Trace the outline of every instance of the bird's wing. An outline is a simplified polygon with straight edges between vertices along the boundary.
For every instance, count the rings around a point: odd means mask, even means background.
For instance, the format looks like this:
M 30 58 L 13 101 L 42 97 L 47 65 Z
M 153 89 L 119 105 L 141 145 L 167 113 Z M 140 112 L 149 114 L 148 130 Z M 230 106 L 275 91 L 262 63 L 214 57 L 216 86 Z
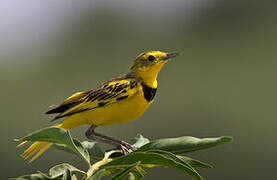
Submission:
M 114 79 L 103 84 L 98 88 L 85 92 L 79 92 L 74 94 L 65 100 L 63 103 L 48 111 L 46 114 L 61 113 L 54 118 L 54 120 L 57 119 L 68 116 L 78 113 L 109 105 L 109 104 L 128 99 L 134 95 L 137 91 L 137 81 L 134 79 Z
M 58 105 L 53 105 L 53 107 L 48 111 L 45 113 L 47 114 L 62 113 L 75 106 L 76 106 L 76 105 L 81 103 L 88 93 L 86 92 L 78 92 L 69 97 L 62 103 Z

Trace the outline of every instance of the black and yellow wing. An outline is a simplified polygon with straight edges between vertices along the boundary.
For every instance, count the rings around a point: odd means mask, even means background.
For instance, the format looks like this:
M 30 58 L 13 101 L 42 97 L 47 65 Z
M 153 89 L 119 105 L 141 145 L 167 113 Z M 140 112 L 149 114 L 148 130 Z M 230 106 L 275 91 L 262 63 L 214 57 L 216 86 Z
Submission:
M 130 78 L 117 78 L 119 79 L 114 79 L 107 82 L 103 84 L 98 88 L 89 91 L 83 92 L 79 92 L 74 94 L 65 100 L 64 102 L 50 110 L 45 113 L 47 114 L 60 113 L 53 119 L 55 120 L 64 117 L 72 115 L 78 113 L 103 107 L 113 103 L 127 99 L 133 96 L 137 91 L 137 85 L 138 83 L 136 79 Z

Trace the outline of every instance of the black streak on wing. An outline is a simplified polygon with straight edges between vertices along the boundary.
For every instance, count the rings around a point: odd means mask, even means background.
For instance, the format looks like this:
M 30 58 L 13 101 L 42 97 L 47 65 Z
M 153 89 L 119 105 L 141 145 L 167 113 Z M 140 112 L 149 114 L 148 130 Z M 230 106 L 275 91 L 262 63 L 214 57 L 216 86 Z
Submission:
M 61 115 L 63 116 L 59 115 L 55 116 L 54 119 L 50 120 L 52 121 L 62 118 L 68 116 L 78 113 L 86 111 L 91 109 L 93 108 L 84 108 L 86 109 L 76 110 L 78 111 L 73 111 L 65 115 Z
M 127 95 L 125 96 L 123 96 L 116 99 L 118 101 L 125 99 L 129 96 Z
M 132 89 L 137 86 L 137 82 L 135 81 L 131 81 L 130 84 L 130 89 Z
M 98 105 L 98 107 L 102 107 L 107 103 L 105 102 L 99 102 Z
M 53 120 L 52 121 L 62 118 L 68 116 L 78 113 L 83 112 L 85 111 L 94 109 L 98 107 L 102 107 L 106 105 L 106 104 L 110 102 L 108 101 L 106 102 L 99 102 L 97 107 L 89 108 L 87 108 L 79 110 L 73 111 L 65 115 L 61 116 L 59 115 L 55 116 Z
M 96 89 L 91 91 L 88 95 L 86 99 L 87 102 L 90 101 L 100 100 L 98 101 L 104 100 L 118 96 L 120 93 L 121 95 L 120 90 L 121 92 L 124 88 L 128 87 L 128 83 L 121 84 L 117 83 L 113 85 L 108 85 L 108 83 L 102 86 L 102 88 Z
M 114 90 L 114 92 L 119 92 L 128 86 L 128 84 L 126 83 L 124 84 L 118 85 Z
M 143 82 L 141 84 L 143 88 L 144 97 L 148 102 L 152 101 L 156 93 L 157 89 L 158 88 L 152 88 L 147 85 Z
M 111 96 L 111 94 L 106 94 L 104 95 L 100 98 L 98 99 L 99 101 L 107 99 L 107 97 Z
M 89 93 L 86 99 L 86 101 L 93 101 L 93 99 L 95 99 L 98 95 L 99 97 L 100 92 L 101 94 L 101 89 L 99 88 L 97 89 L 96 89 L 89 91 Z
M 69 109 L 81 103 L 83 101 L 76 101 L 78 102 L 74 102 L 58 106 L 46 112 L 46 114 L 60 113 L 64 112 Z

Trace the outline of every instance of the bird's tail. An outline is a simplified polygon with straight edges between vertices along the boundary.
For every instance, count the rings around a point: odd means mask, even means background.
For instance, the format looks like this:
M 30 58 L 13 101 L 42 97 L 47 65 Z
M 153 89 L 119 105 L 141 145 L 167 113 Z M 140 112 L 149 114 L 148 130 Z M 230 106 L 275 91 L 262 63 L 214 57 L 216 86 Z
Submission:
M 44 142 L 37 141 L 35 142 L 25 150 L 21 156 L 25 159 L 32 157 L 30 161 L 28 162 L 31 162 L 35 160 L 37 158 L 50 147 L 54 143 Z M 68 129 L 68 130 L 72 128 L 73 127 L 66 126 L 66 125 L 62 123 L 60 124 L 54 125 L 53 127 Z M 25 141 L 23 142 L 16 147 L 20 147 L 28 143 L 29 143 L 29 141 Z

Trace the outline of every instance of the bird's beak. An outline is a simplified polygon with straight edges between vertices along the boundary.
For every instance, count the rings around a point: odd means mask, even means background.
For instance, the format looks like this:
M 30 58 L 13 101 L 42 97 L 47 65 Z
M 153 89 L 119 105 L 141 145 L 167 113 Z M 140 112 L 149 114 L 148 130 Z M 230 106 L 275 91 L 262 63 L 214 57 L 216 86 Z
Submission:
M 179 53 L 167 53 L 167 55 L 163 58 L 160 60 L 166 60 L 176 57 L 180 55 Z

